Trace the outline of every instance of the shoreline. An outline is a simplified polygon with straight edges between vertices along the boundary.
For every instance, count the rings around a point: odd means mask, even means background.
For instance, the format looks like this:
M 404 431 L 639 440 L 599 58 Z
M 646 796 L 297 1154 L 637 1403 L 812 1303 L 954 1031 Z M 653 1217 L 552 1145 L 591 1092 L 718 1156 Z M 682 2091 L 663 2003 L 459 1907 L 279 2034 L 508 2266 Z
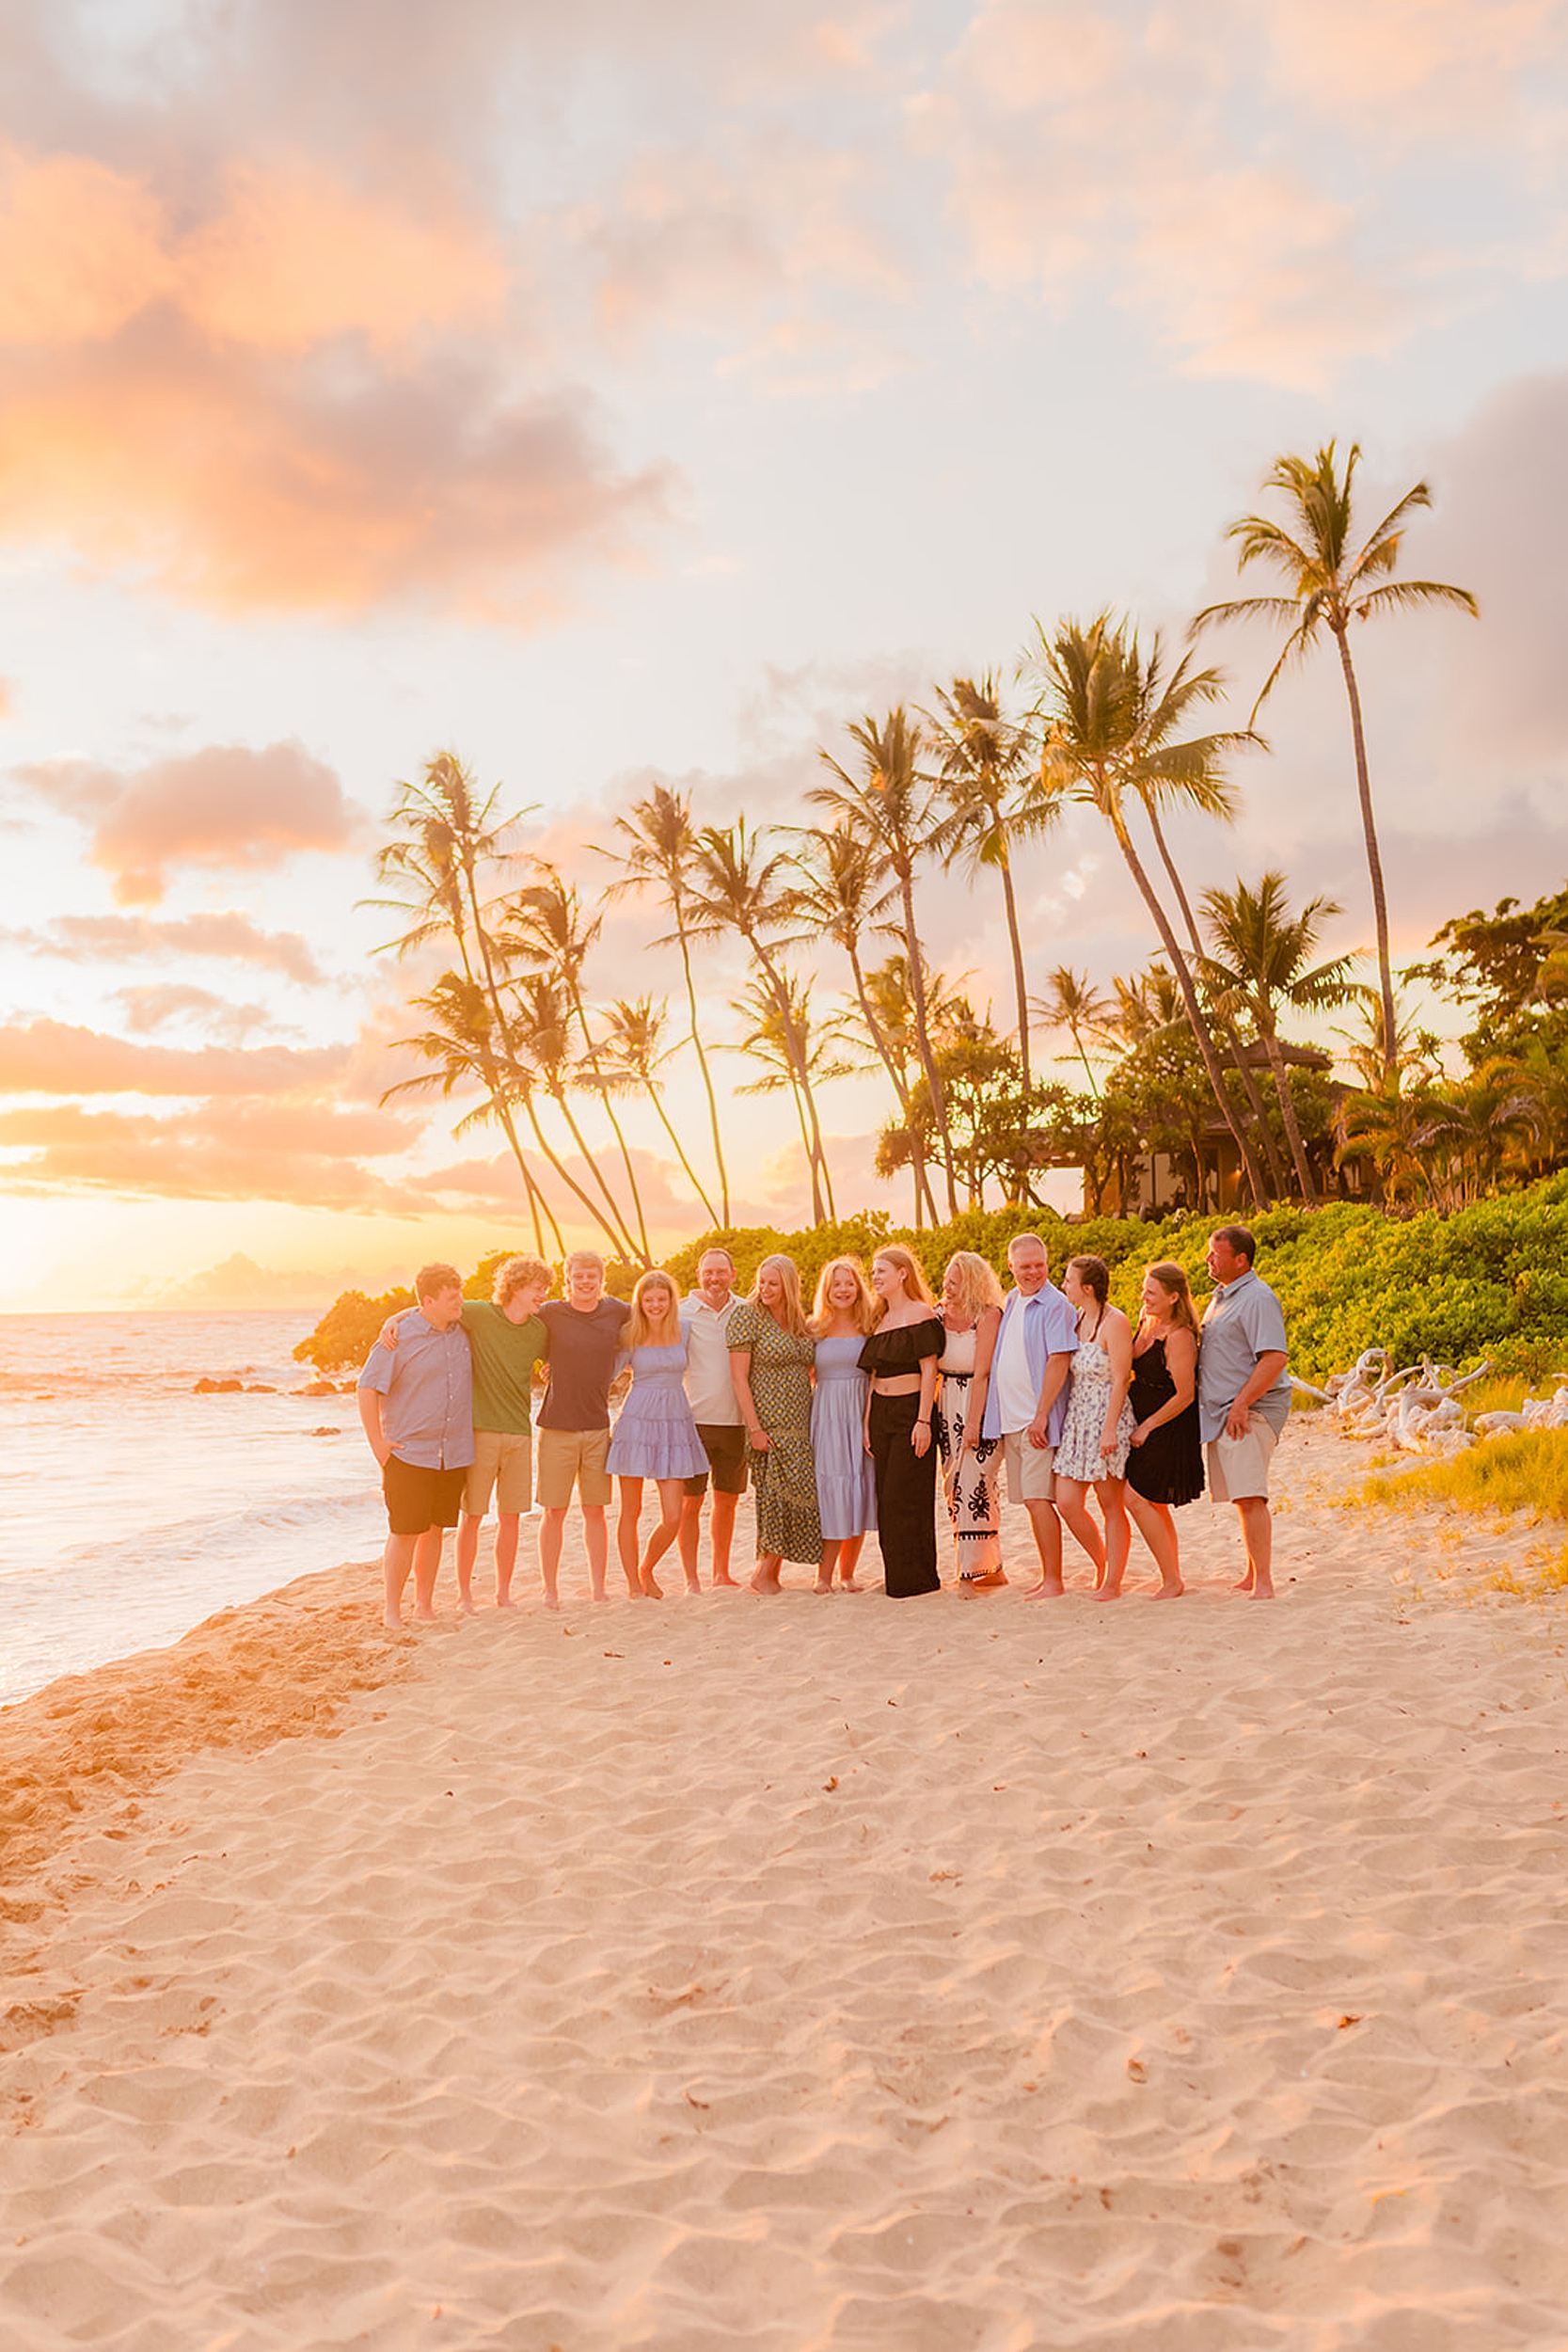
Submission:
M 1411 1600 L 1412 1525 L 1338 1507 L 1361 1451 L 1304 1423 L 1279 1453 L 1278 1603 L 1233 1601 L 1234 1514 L 1183 1513 L 1184 1606 L 1066 1602 L 1025 1604 L 1019 1590 L 890 1605 L 880 1594 L 586 1605 L 580 1541 L 569 1541 L 562 1613 L 452 1618 L 429 1634 L 382 1633 L 373 1567 L 330 1569 L 209 1622 L 170 1649 L 58 1682 L 0 1716 L 0 1769 L 33 1771 L 27 1869 L 8 1868 L 0 2099 L 13 2157 L 0 2197 L 0 2295 L 35 2352 L 221 2341 L 242 2352 L 367 2343 L 397 2352 L 1009 2352 L 1047 2312 L 1075 2346 L 1334 2352 L 1540 2352 L 1568 2302 L 1560 1884 L 1568 1700 L 1560 1619 Z

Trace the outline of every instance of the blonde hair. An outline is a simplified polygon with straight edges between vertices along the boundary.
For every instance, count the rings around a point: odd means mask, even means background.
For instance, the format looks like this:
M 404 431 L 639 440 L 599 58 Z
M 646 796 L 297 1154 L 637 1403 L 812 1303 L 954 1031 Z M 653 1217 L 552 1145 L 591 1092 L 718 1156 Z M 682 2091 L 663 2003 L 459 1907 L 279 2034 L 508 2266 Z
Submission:
M 621 1345 L 633 1349 L 647 1345 L 670 1345 L 679 1343 L 678 1310 L 680 1291 L 673 1277 L 661 1267 L 645 1270 L 635 1283 L 628 1318 Z M 665 1287 L 670 1301 L 667 1313 L 656 1327 L 645 1304 L 645 1295 L 649 1287 Z
M 762 1307 L 759 1293 L 761 1275 L 770 1269 L 778 1274 L 784 1293 L 784 1314 L 782 1327 L 793 1337 L 813 1337 L 803 1308 L 800 1273 L 793 1260 L 781 1252 L 763 1258 L 756 1268 L 749 1302 L 765 1312 L 772 1311 Z
M 877 1248 L 874 1261 L 883 1261 L 898 1266 L 904 1275 L 906 1295 L 911 1300 L 924 1303 L 934 1316 L 938 1311 L 936 1302 L 921 1264 L 911 1252 L 902 1245 L 890 1243 Z M 878 1298 L 876 1313 L 879 1325 L 887 1312 L 887 1301 Z
M 504 1309 L 520 1290 L 533 1284 L 543 1285 L 547 1292 L 552 1282 L 552 1270 L 542 1259 L 519 1254 L 504 1262 L 496 1270 L 493 1282 L 492 1300 L 497 1307 Z
M 949 1259 L 944 1276 L 958 1269 L 960 1279 L 958 1302 L 961 1311 L 975 1322 L 987 1307 L 1002 1308 L 1005 1294 L 993 1267 L 975 1252 L 959 1250 Z
M 1145 1277 L 1153 1278 L 1171 1296 L 1173 1301 L 1171 1323 L 1190 1331 L 1196 1338 L 1200 1329 L 1193 1304 L 1187 1273 L 1177 1262 L 1167 1260 L 1153 1263 L 1145 1269 Z
M 590 1265 L 595 1268 L 602 1277 L 607 1271 L 605 1259 L 598 1253 L 589 1248 L 579 1248 L 571 1252 L 564 1261 L 563 1273 L 568 1279 L 575 1266 Z
M 841 1271 L 847 1271 L 854 1279 L 857 1294 L 853 1307 L 848 1311 L 857 1330 L 867 1336 L 875 1325 L 877 1303 L 861 1261 L 851 1256 L 838 1256 L 828 1261 L 821 1269 L 816 1288 L 811 1320 L 813 1329 L 819 1336 L 835 1311 L 829 1295 L 833 1277 Z

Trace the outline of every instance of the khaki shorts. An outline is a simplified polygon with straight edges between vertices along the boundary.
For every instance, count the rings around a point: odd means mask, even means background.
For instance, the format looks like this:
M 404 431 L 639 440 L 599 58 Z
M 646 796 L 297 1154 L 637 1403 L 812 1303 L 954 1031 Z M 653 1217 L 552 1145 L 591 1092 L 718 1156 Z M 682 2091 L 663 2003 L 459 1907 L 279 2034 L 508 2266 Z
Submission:
M 1030 1444 L 1027 1431 L 1005 1433 L 1003 1441 L 1007 1500 L 1015 1503 L 1053 1500 L 1055 1446 L 1040 1449 Z
M 570 1505 L 575 1482 L 582 1505 L 602 1508 L 612 1500 L 612 1481 L 606 1466 L 611 1435 L 608 1425 L 595 1430 L 574 1431 L 542 1428 L 538 1431 L 538 1499 L 543 1509 L 564 1509 Z
M 493 1491 L 497 1512 L 503 1517 L 529 1512 L 531 1505 L 531 1447 L 530 1435 L 475 1429 L 475 1461 L 468 1473 L 463 1506 L 467 1515 L 481 1518 L 489 1510 Z
M 1206 1445 L 1209 1489 L 1212 1498 L 1223 1502 L 1268 1497 L 1269 1467 L 1279 1438 L 1273 1427 L 1254 1413 L 1246 1436 L 1234 1439 L 1223 1433 Z

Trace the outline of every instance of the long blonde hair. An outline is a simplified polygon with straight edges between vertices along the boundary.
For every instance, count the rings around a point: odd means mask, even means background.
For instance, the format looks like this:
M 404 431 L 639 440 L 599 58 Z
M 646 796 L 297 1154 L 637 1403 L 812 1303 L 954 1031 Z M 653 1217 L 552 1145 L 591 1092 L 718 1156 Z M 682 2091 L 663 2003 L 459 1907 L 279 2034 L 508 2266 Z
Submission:
M 1157 1281 L 1172 1296 L 1171 1323 L 1184 1328 L 1196 1338 L 1200 1329 L 1192 1300 L 1186 1271 L 1175 1261 L 1158 1261 L 1145 1268 L 1145 1274 Z
M 987 1307 L 1002 1308 L 1005 1295 L 993 1267 L 975 1252 L 961 1250 L 954 1253 L 949 1260 L 945 1273 L 958 1269 L 960 1277 L 959 1310 L 974 1323 Z
M 784 1292 L 784 1313 L 782 1326 L 792 1337 L 812 1337 L 803 1306 L 800 1272 L 793 1260 L 781 1252 L 763 1258 L 756 1268 L 749 1302 L 766 1314 L 772 1311 L 763 1306 L 759 1295 L 760 1276 L 770 1268 L 778 1274 Z
M 814 1333 L 819 1337 L 836 1311 L 832 1306 L 829 1295 L 833 1277 L 841 1271 L 847 1271 L 854 1279 L 857 1294 L 854 1306 L 848 1311 L 857 1331 L 867 1336 L 874 1327 L 877 1312 L 877 1302 L 862 1263 L 852 1256 L 838 1256 L 830 1260 L 821 1269 L 816 1288 L 811 1321 Z
M 934 1317 L 938 1313 L 937 1304 L 919 1261 L 902 1245 L 888 1243 L 876 1249 L 875 1258 L 898 1265 L 904 1274 L 906 1296 L 911 1301 L 923 1303 Z M 879 1325 L 887 1313 L 887 1300 L 878 1297 L 876 1305 L 876 1319 Z
M 648 1345 L 671 1345 L 679 1343 L 678 1310 L 680 1292 L 674 1279 L 663 1268 L 646 1270 L 639 1279 L 632 1294 L 630 1316 L 625 1329 L 622 1345 L 633 1349 Z M 645 1295 L 649 1287 L 664 1286 L 670 1302 L 667 1313 L 658 1327 L 655 1326 L 645 1304 Z

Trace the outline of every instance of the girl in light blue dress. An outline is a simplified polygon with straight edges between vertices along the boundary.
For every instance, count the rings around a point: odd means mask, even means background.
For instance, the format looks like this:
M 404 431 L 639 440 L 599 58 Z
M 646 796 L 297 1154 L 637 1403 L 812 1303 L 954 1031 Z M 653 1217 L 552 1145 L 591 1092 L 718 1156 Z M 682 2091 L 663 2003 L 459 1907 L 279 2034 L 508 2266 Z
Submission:
M 606 1468 L 619 1480 L 621 1502 L 617 1527 L 618 1552 L 631 1597 L 663 1597 L 653 1570 L 677 1537 L 681 1520 L 685 1480 L 705 1471 L 708 1465 L 685 1392 L 686 1340 L 678 1322 L 679 1290 L 668 1273 L 656 1268 L 643 1274 L 636 1284 L 618 1368 L 630 1364 L 633 1381 L 611 1435 Z M 658 1488 L 660 1519 L 640 1559 L 638 1537 L 643 1482 L 652 1479 Z
M 855 1572 L 865 1534 L 877 1526 L 874 1464 L 866 1446 L 864 1427 L 868 1377 L 859 1367 L 859 1356 L 873 1324 L 876 1305 L 863 1270 L 854 1259 L 841 1256 L 824 1265 L 816 1286 L 811 1327 L 816 1343 L 810 1424 L 824 1550 L 813 1590 L 821 1595 L 832 1591 L 836 1570 L 841 1590 L 859 1592 Z

